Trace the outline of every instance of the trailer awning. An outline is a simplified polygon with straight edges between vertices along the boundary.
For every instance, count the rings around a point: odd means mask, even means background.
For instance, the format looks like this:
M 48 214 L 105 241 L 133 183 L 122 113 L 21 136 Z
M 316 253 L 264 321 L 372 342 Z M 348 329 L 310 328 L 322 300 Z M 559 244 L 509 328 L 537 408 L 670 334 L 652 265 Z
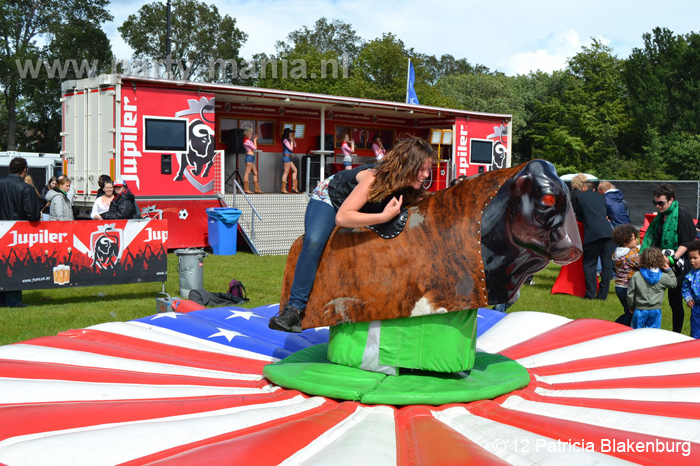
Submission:
M 477 112 L 455 109 L 351 97 L 330 95 L 275 89 L 248 87 L 229 84 L 196 82 L 134 76 L 110 75 L 123 82 L 128 81 L 138 87 L 139 82 L 151 86 L 157 86 L 161 84 L 171 89 L 174 85 L 182 89 L 199 90 L 216 93 L 217 102 L 245 102 L 251 105 L 270 105 L 288 108 L 323 109 L 340 111 L 364 115 L 399 116 L 402 118 L 415 120 L 441 118 L 459 117 L 476 118 L 502 118 L 506 120 L 511 120 L 513 115 Z M 104 85 L 115 84 L 115 81 Z M 415 122 L 418 127 L 420 122 Z

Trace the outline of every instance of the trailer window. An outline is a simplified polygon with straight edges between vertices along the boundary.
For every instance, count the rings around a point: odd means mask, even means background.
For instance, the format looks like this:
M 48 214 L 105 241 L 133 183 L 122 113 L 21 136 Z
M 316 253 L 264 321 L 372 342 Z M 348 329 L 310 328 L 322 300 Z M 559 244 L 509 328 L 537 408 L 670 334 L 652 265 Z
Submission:
M 167 119 L 145 118 L 145 150 L 159 151 L 163 150 L 183 152 L 187 150 L 187 119 Z
M 493 160 L 493 142 L 488 140 L 482 140 L 472 139 L 470 149 L 470 164 L 492 164 Z

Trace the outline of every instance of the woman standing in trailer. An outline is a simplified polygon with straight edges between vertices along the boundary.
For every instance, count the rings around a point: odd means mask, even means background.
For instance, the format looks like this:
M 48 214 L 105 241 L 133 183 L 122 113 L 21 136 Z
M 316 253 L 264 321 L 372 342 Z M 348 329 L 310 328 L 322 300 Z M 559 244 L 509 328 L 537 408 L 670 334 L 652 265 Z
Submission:
M 341 150 L 343 155 L 343 165 L 345 170 L 352 170 L 352 157 L 355 151 L 355 146 L 354 142 L 350 137 L 348 133 L 345 133 L 342 142 L 341 146 Z
M 382 143 L 381 137 L 379 133 L 374 135 L 373 140 L 372 149 L 376 159 L 379 163 L 386 153 L 386 151 Z
M 291 128 L 285 128 L 283 132 L 282 139 L 283 148 L 282 157 L 284 169 L 284 172 L 282 176 L 282 184 L 281 193 L 289 193 L 287 189 L 287 182 L 290 169 L 292 173 L 292 193 L 299 193 L 298 189 L 297 168 L 292 162 L 293 149 L 297 145 L 294 138 L 294 134 Z
M 253 173 L 254 191 L 256 193 L 262 194 L 263 192 L 260 188 L 258 180 L 258 172 L 255 163 L 255 152 L 257 149 L 257 143 L 258 137 L 256 134 L 253 138 L 253 130 L 247 127 L 244 131 L 244 136 L 243 145 L 246 152 L 245 159 L 245 169 L 243 181 L 243 189 L 246 194 L 253 194 L 249 189 L 249 176 L 251 172 Z

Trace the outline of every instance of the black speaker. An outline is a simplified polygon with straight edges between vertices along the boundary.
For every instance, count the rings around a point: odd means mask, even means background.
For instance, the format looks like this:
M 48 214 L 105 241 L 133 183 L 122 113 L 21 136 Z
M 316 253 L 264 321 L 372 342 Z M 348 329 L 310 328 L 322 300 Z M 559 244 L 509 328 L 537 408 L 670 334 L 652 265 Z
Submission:
M 172 172 L 172 154 L 161 154 L 161 174 L 171 174 Z
M 233 154 L 242 154 L 246 152 L 243 146 L 244 133 L 244 129 L 240 128 L 235 129 L 227 130 L 223 136 L 226 145 L 226 149 L 228 153 Z
M 325 147 L 321 150 L 329 151 L 333 151 L 334 149 L 334 138 L 332 134 L 326 134 L 325 137 Z M 316 145 L 317 147 L 321 147 L 321 135 L 317 136 L 317 141 Z

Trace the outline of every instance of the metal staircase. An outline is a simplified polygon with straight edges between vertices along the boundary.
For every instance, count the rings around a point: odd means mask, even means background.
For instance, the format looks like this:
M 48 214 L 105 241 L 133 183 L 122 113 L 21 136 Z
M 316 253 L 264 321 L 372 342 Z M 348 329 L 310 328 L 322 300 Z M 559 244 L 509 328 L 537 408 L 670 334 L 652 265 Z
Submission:
M 304 194 L 256 194 L 246 195 L 237 190 L 238 194 L 224 194 L 223 199 L 227 206 L 239 209 L 242 213 L 239 220 L 240 228 L 247 243 L 254 253 L 260 255 L 286 255 L 293 242 L 304 233 L 304 215 L 309 198 Z

